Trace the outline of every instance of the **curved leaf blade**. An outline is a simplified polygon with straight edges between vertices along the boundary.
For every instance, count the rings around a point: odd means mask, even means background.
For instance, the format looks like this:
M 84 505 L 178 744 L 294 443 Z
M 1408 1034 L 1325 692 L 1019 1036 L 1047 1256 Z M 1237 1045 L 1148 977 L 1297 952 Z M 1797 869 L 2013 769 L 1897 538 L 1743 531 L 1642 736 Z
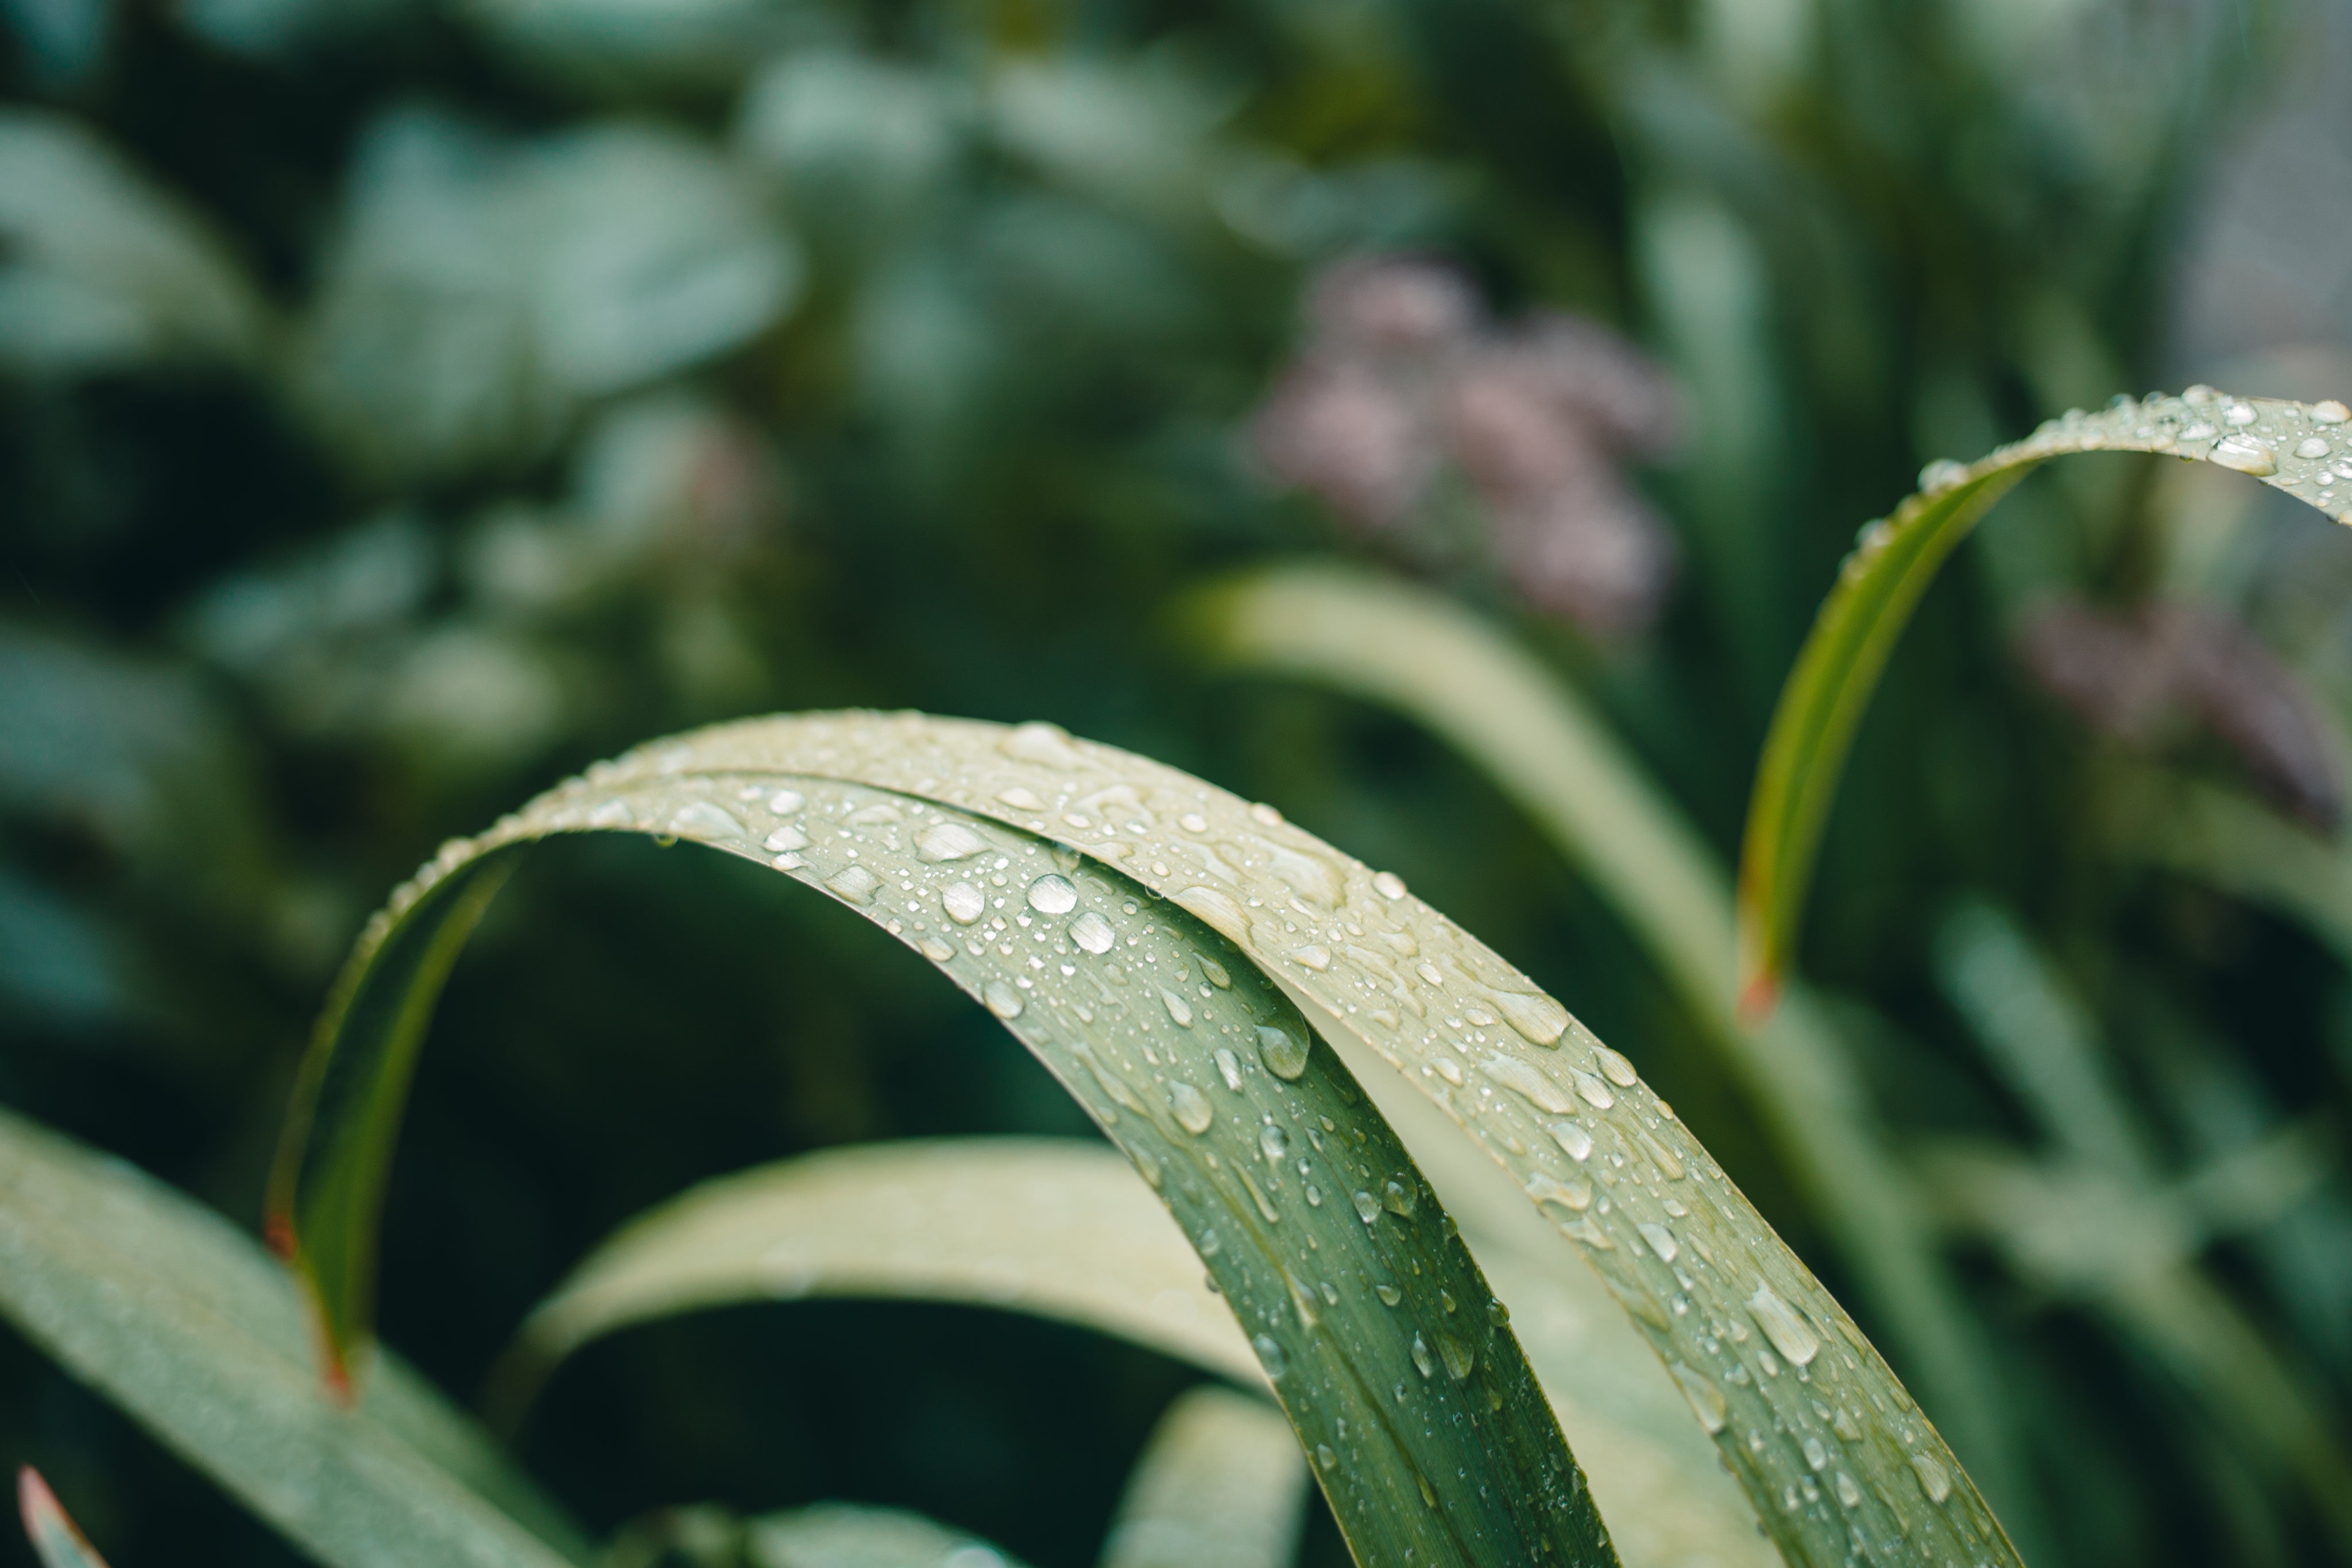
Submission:
M 1865 527 L 1826 600 L 1783 690 L 1762 752 L 1747 828 L 1739 881 L 1743 1009 L 1754 1014 L 1769 1009 L 1784 976 L 1826 817 L 1853 737 L 1896 640 L 1944 558 L 2006 492 L 2033 468 L 2052 457 L 2100 450 L 2162 454 L 2230 467 L 2304 500 L 2340 522 L 2352 524 L 2352 485 L 2333 471 L 2351 438 L 2345 404 L 2233 398 L 2195 387 L 2185 396 L 2122 401 L 2097 414 L 2071 413 L 1971 465 L 1935 464 L 1923 476 L 1923 487 L 1885 519 Z
M 1101 1568 L 1284 1568 L 1294 1557 L 1307 1472 L 1294 1435 L 1263 1402 L 1209 1385 L 1180 1395 L 1158 1424 L 1134 1469 L 1101 1558 Z
M 65 1511 L 39 1473 L 29 1465 L 19 1468 L 17 1487 L 20 1518 L 44 1568 L 108 1568 L 105 1561 L 94 1549 Z
M 558 1568 L 590 1557 L 581 1531 L 502 1461 L 481 1434 L 397 1362 L 386 1357 L 362 1406 L 351 1410 L 323 1399 L 307 1358 L 300 1305 L 288 1281 L 254 1245 L 208 1211 L 132 1170 L 0 1111 L 0 1310 L 37 1346 L 119 1406 L 317 1559 L 336 1568 L 391 1568 L 424 1561 L 489 1568 Z
M 819 889 L 919 951 L 1006 1023 L 1153 1184 L 1209 1267 L 1303 1439 L 1331 1447 L 1341 1461 L 1318 1476 L 1343 1531 L 1369 1556 L 1467 1563 L 1611 1559 L 1605 1531 L 1542 1395 L 1470 1258 L 1400 1144 L 1281 991 L 1237 949 L 1181 908 L 1034 830 L 937 800 L 935 781 L 910 774 L 905 789 L 843 779 L 821 737 L 863 717 L 729 726 L 634 754 L 548 794 L 478 840 L 449 845 L 369 929 L 325 1021 L 281 1157 L 276 1220 L 330 1330 L 359 1350 L 383 1169 L 425 1012 L 489 877 L 523 845 L 550 832 L 619 831 L 700 842 L 753 859 Z M 1390 1205 L 1363 1222 L 1348 1193 L 1370 1186 Z M 820 740 L 795 757 L 788 741 Z

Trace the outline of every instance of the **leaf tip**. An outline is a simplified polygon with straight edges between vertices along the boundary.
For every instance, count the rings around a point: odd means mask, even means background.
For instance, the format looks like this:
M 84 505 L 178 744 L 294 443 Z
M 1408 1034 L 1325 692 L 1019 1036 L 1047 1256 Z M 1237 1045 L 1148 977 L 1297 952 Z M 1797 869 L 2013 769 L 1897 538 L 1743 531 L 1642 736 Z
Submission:
M 1781 977 L 1774 970 L 1767 967 L 1756 967 L 1751 969 L 1741 988 L 1737 1006 L 1740 1021 L 1752 1029 L 1767 1021 L 1776 1008 L 1782 988 Z
M 20 1515 L 26 1534 L 46 1568 L 106 1568 L 103 1561 L 74 1523 L 39 1473 L 30 1465 L 19 1466 L 17 1490 Z

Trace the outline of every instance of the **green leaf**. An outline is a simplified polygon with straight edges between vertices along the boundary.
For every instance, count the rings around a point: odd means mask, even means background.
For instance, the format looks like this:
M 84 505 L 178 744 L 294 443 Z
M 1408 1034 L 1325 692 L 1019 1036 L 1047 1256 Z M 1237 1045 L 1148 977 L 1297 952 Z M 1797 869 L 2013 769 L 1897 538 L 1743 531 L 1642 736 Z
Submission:
M 969 1534 L 946 1528 L 920 1516 L 900 1511 L 828 1502 L 751 1521 L 745 1531 L 743 1558 L 749 1568 L 1022 1568 L 1017 1560 Z
M 2251 798 L 2214 785 L 2183 779 L 2152 768 L 2137 768 L 2110 776 L 2098 793 L 2107 849 L 2120 857 L 2183 874 L 2296 921 L 2345 962 L 2352 964 L 2352 842 L 2325 836 Z
M 18 1473 L 18 1496 L 20 1513 L 26 1533 L 45 1568 L 108 1568 L 105 1560 L 96 1552 L 61 1506 L 42 1477 L 31 1466 L 23 1466 Z
M 2351 524 L 2352 490 L 2328 472 L 2352 440 L 2344 403 L 2235 398 L 2194 387 L 2181 398 L 2124 399 L 2095 415 L 2073 413 L 1971 465 L 1933 464 L 1922 476 L 1922 489 L 1885 519 L 1865 527 L 1822 610 L 1783 690 L 1763 750 L 1747 829 L 1739 882 L 1744 1007 L 1759 1013 L 1770 1006 L 1784 977 L 1821 833 L 1853 736 L 1897 638 L 1939 565 L 1969 529 L 2026 474 L 2048 458 L 2095 450 L 2153 453 L 2210 462 L 2252 476 Z
M 556 1361 L 596 1335 L 672 1312 L 786 1296 L 864 1293 L 984 1303 L 1078 1322 L 1121 1335 L 1255 1388 L 1264 1376 L 1232 1312 L 1202 1284 L 1199 1257 L 1126 1160 L 1113 1149 L 1077 1141 L 980 1138 L 831 1150 L 709 1183 L 634 1220 L 597 1249 L 533 1312 L 493 1382 L 492 1408 L 510 1417 Z M 1685 1398 L 1590 1270 L 1543 1267 L 1553 1235 L 1509 1178 L 1441 1123 L 1438 1162 L 1423 1166 L 1486 1273 L 1573 1448 L 1628 1568 L 1709 1560 L 1724 1564 L 1777 1562 L 1754 1531 L 1753 1516 L 1691 1416 Z M 1417 1096 L 1385 1112 L 1437 1113 Z M 1469 1157 L 1459 1169 L 1443 1158 L 1448 1145 Z
M 636 1322 L 698 1309 L 752 1301 L 852 1296 L 946 1301 L 1024 1312 L 1115 1333 L 1250 1386 L 1263 1385 L 1257 1359 L 1229 1310 L 1206 1287 L 1191 1244 L 1123 1157 L 1110 1149 L 1071 1139 L 988 1138 L 860 1145 L 813 1155 L 706 1183 L 633 1220 L 588 1257 L 530 1314 L 493 1381 L 493 1408 L 514 1413 L 551 1367 L 591 1340 Z
M 2010 1422 L 1984 1367 L 1992 1352 L 1944 1262 L 1928 1203 L 1896 1157 L 1843 1042 L 1815 997 L 1797 992 L 1771 1018 L 1752 1026 L 1735 1012 L 1735 920 L 1729 879 L 1711 851 L 1573 689 L 1483 619 L 1443 596 L 1379 573 L 1313 563 L 1247 573 L 1190 596 L 1179 613 L 1206 654 L 1239 669 L 1305 678 L 1399 710 L 1444 739 L 1513 799 L 1599 892 L 1648 952 L 1752 1107 L 1781 1165 L 1822 1221 L 1961 1448 L 1991 1471 L 1997 1495 L 2024 1499 L 2029 1490 Z
M 385 1356 L 361 1406 L 345 1409 L 324 1397 L 312 1371 L 299 1299 L 289 1281 L 252 1243 L 207 1210 L 124 1166 L 0 1111 L 0 1310 L 37 1345 L 119 1406 L 320 1561 L 338 1568 L 390 1568 L 426 1562 L 494 1568 L 554 1568 L 589 1557 L 580 1531 L 500 1460 L 486 1438 L 397 1361 Z
M 522 844 L 549 832 L 613 829 L 705 842 L 773 866 L 857 911 L 929 958 L 1028 1045 L 1152 1183 L 1213 1272 L 1295 1426 L 1341 1460 L 1318 1476 L 1342 1529 L 1368 1557 L 1473 1563 L 1608 1559 L 1607 1536 L 1548 1406 L 1470 1258 L 1403 1149 L 1285 996 L 1231 944 L 1116 869 L 1047 839 L 1031 801 L 1041 770 L 1020 755 L 1070 743 L 1034 730 L 847 716 L 727 726 L 637 752 L 542 798 L 478 841 L 451 844 L 369 929 L 324 1021 L 280 1167 L 278 1218 L 328 1330 L 350 1354 L 361 1347 L 383 1170 L 425 1011 L 488 888 Z M 961 780 L 1015 823 L 923 796 L 949 769 L 924 741 L 980 751 L 1020 771 L 992 782 L 967 767 Z M 1108 784 L 1055 814 L 1154 815 L 1128 786 Z M 845 777 L 844 744 L 894 755 L 910 768 L 874 782 Z
M 1132 1474 L 1100 1561 L 1101 1568 L 1283 1568 L 1293 1560 L 1307 1477 L 1297 1440 L 1277 1415 L 1261 1401 L 1209 1385 L 1190 1391 L 1174 1401 L 1155 1428 Z M 1338 1462 L 1326 1447 L 1316 1457 Z
M 1012 727 L 908 715 L 837 714 L 750 720 L 653 744 L 552 791 L 481 838 L 448 846 L 368 933 L 323 1032 L 278 1184 L 285 1235 L 346 1266 L 310 1274 L 324 1322 L 349 1343 L 364 1334 L 351 1261 L 369 1253 L 389 1118 L 406 1091 L 408 981 L 431 970 L 412 956 L 375 973 L 371 961 L 459 907 L 444 889 L 548 831 L 632 831 L 711 843 L 823 888 L 927 955 L 1003 1018 L 1158 1186 L 1240 1317 L 1306 1445 L 1330 1445 L 1341 1462 L 1317 1476 L 1355 1549 L 1380 1561 L 1521 1563 L 1549 1551 L 1601 1556 L 1605 1538 L 1519 1352 L 1409 1157 L 1329 1051 L 1305 1051 L 1301 1003 L 1334 1043 L 1383 1061 L 1502 1166 L 1554 1225 L 1553 1267 L 1582 1255 L 1666 1359 L 1787 1558 L 1842 1565 L 1859 1539 L 1939 1561 L 2016 1562 L 1983 1500 L 1864 1336 L 1632 1070 L 1521 974 L 1405 890 L 1257 807 L 1169 768 L 1035 724 Z

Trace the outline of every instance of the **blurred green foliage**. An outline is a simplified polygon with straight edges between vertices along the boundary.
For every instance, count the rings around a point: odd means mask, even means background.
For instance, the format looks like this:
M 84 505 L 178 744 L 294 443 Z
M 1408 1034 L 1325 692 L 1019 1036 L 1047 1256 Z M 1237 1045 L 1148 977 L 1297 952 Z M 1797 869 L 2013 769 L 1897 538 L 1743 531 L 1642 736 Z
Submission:
M 1220 780 L 1409 880 L 1620 1043 L 1833 1287 L 1848 1281 L 1653 961 L 1491 785 L 1404 720 L 1332 695 L 1208 673 L 1163 617 L 1182 589 L 1240 563 L 1308 551 L 1372 553 L 1500 617 L 1583 687 L 1728 862 L 1770 701 L 1853 528 L 1906 493 L 1922 461 L 1975 454 L 2065 406 L 2198 376 L 2307 398 L 2352 392 L 2340 344 L 2226 364 L 2172 313 L 2201 192 L 2263 172 L 2212 161 L 2231 120 L 2344 27 L 2329 9 L 2227 0 L 1906 5 L 1888 0 L 1349 0 L 1187 6 L 1046 0 L 7 0 L 0 41 L 0 1098 L 250 1218 L 299 1043 L 363 914 L 433 847 L 589 759 L 686 724 L 771 709 L 867 705 L 1056 722 Z M 2333 1549 L 2308 1491 L 2242 1440 L 2266 1423 L 2341 1448 L 2352 1392 L 2352 1002 L 2340 925 L 2129 842 L 2153 773 L 2263 788 L 2263 757 L 2224 725 L 2114 726 L 2015 631 L 2054 595 L 2124 611 L 2185 599 L 2251 632 L 2306 703 L 2314 756 L 2337 756 L 2352 695 L 2347 541 L 2197 476 L 2104 456 L 2032 479 L 1931 597 L 1863 735 L 1831 836 L 1801 968 L 1829 995 L 1891 1136 L 1950 1197 L 1951 1248 L 2034 1494 L 1995 1499 L 2037 1563 L 2326 1561 Z M 388 1213 L 385 1338 L 456 1391 L 471 1389 L 529 1305 L 614 1223 L 698 1179 L 806 1148 L 891 1135 L 1086 1129 L 1026 1055 L 855 921 L 712 858 L 596 841 L 541 853 L 459 968 L 423 1073 Z M 1150 1426 L 1188 1373 L 1075 1331 L 951 1308 L 803 1303 L 641 1330 L 583 1355 L 522 1439 L 530 1465 L 594 1526 L 704 1498 L 753 1511 L 837 1496 L 920 1509 L 1049 1567 L 1088 1560 Z M 1682 563 L 1657 620 L 1580 629 L 1513 569 L 1494 486 L 1439 476 L 1387 532 L 1274 484 L 1245 432 L 1304 344 L 1309 285 L 1349 256 L 1444 256 L 1494 340 L 1562 311 L 1645 343 L 1680 388 L 1682 444 L 1637 476 Z M 0 1452 L 37 1460 L 116 1562 L 286 1561 L 285 1550 L 13 1338 L 0 1346 Z M 2210 1322 L 2233 1323 L 2283 1378 L 2214 1370 Z

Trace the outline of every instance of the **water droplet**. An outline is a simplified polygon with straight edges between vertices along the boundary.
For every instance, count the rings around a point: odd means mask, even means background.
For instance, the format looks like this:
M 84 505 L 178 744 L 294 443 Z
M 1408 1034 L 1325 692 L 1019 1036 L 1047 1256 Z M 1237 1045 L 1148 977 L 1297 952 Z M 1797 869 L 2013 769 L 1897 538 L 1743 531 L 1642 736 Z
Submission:
M 1286 1356 L 1278 1343 L 1268 1335 L 1260 1334 L 1253 1337 L 1252 1344 L 1269 1378 L 1278 1381 L 1287 1370 Z
M 1849 1474 L 1842 1470 L 1833 1477 L 1835 1491 L 1843 1506 L 1850 1510 L 1857 1506 L 1861 1500 L 1860 1489 Z
M 1638 1075 L 1630 1059 L 1604 1045 L 1595 1046 L 1594 1057 L 1602 1074 L 1612 1082 L 1622 1087 L 1633 1087 L 1638 1081 Z
M 1417 1200 L 1415 1194 L 1398 1180 L 1391 1180 L 1384 1185 L 1384 1205 L 1392 1214 L 1407 1218 L 1413 1213 Z
M 1570 1015 L 1559 1003 L 1542 994 L 1495 990 L 1491 994 L 1497 1009 L 1513 1029 L 1533 1043 L 1545 1046 L 1553 1045 L 1566 1030 L 1570 1021 Z
M 1260 1025 L 1256 1030 L 1260 1058 L 1270 1073 L 1286 1082 L 1295 1082 L 1302 1076 L 1307 1064 L 1309 1054 L 1307 1043 L 1283 1029 L 1270 1025 Z
M 2223 415 L 2225 423 L 2234 427 L 2243 427 L 2254 423 L 2258 417 L 2257 411 L 2250 405 L 2242 402 L 2233 404 L 2226 410 Z
M 625 826 L 634 821 L 634 814 L 626 801 L 613 798 L 603 802 L 589 813 L 588 822 L 592 827 L 613 828 Z
M 1575 1122 L 1561 1121 L 1551 1124 L 1548 1129 L 1560 1147 L 1573 1158 L 1581 1161 L 1587 1159 L 1592 1151 L 1593 1142 L 1589 1132 Z
M 1911 1462 L 1923 1490 L 1932 1502 L 1941 1505 L 1949 1498 L 1952 1490 L 1952 1480 L 1948 1472 L 1940 1461 L 1929 1455 L 1922 1453 L 1911 1455 Z
M 1002 980 L 991 979 L 982 989 L 983 1000 L 991 1011 L 1002 1019 L 1009 1020 L 1018 1016 L 1024 1009 L 1024 1001 L 1018 992 Z
M 2211 423 L 2200 421 L 2186 427 L 2180 434 L 2181 440 L 2200 441 L 2210 439 L 2218 434 L 2218 428 Z
M 1222 964 L 1205 955 L 1198 955 L 1198 961 L 1203 974 L 1210 983 L 1220 989 L 1230 989 L 1232 983 L 1231 976 Z
M 1922 492 L 1933 495 L 1950 488 L 1964 481 L 1968 476 L 1967 465 L 1952 459 L 1941 458 L 1929 462 L 1919 473 L 1917 486 Z
M 2190 386 L 2181 395 L 2183 401 L 2191 404 L 2201 405 L 2212 402 L 2218 394 L 2215 388 L 2204 383 L 2198 383 Z
M 1402 1300 L 1402 1291 L 1394 1285 L 1385 1282 L 1375 1285 L 1375 1294 L 1386 1307 L 1393 1308 L 1400 1304 Z M 1368 1198 L 1370 1195 L 1359 1195 Z
M 1230 1091 L 1237 1092 L 1243 1088 L 1238 1060 L 1229 1049 L 1220 1048 L 1214 1053 L 1214 1059 L 1221 1076 Z
M 671 831 L 682 834 L 719 834 L 739 838 L 747 836 L 743 823 L 731 812 L 711 801 L 695 800 L 682 805 L 674 812 L 670 821 Z
M 844 820 L 851 825 L 866 826 L 894 824 L 903 821 L 903 815 L 896 806 L 887 802 L 877 802 L 855 811 Z
M 985 852 L 990 846 L 981 835 L 961 821 L 942 821 L 929 826 L 915 835 L 914 845 L 919 857 L 928 863 L 941 863 L 966 858 Z
M 1475 1354 L 1473 1347 L 1454 1334 L 1441 1330 L 1436 1333 L 1437 1348 L 1440 1359 L 1451 1379 L 1456 1383 L 1467 1380 L 1475 1366 Z
M 1189 1028 L 1192 1023 L 1194 1015 L 1192 1009 L 1185 999 L 1164 987 L 1160 989 L 1163 1004 L 1171 1019 L 1180 1027 Z
M 793 789 L 785 789 L 778 790 L 768 799 L 767 809 L 772 814 L 783 815 L 798 812 L 804 808 L 805 800 L 802 792 Z
M 1802 1442 L 1802 1450 L 1809 1468 L 1815 1472 L 1824 1469 L 1828 1462 L 1827 1451 L 1821 1440 L 1815 1437 L 1807 1437 Z
M 1329 968 L 1332 959 L 1331 952 L 1324 946 L 1309 944 L 1295 947 L 1290 956 L 1294 961 L 1312 971 L 1324 972 Z
M 2352 410 L 2342 402 L 2331 399 L 2315 403 L 2308 409 L 2309 417 L 2315 423 L 2325 424 L 2341 424 L 2352 419 Z
M 1416 1332 L 1411 1346 L 1411 1357 L 1421 1376 L 1426 1379 L 1434 1375 L 1435 1364 L 1426 1342 L 1421 1334 Z
M 1179 891 L 1172 895 L 1173 901 L 1234 941 L 1246 945 L 1251 936 L 1248 917 L 1238 903 L 1223 892 L 1203 885 L 1194 885 Z
M 1351 1201 L 1362 1222 L 1368 1226 L 1376 1222 L 1380 1210 L 1380 1203 L 1369 1191 L 1359 1191 L 1353 1194 Z
M 1027 889 L 1026 900 L 1031 907 L 1047 915 L 1066 914 L 1076 907 L 1077 896 L 1076 888 L 1067 879 L 1057 873 L 1048 873 L 1035 879 Z
M 1021 786 L 1012 786 L 999 792 L 996 798 L 999 802 L 1021 810 L 1036 811 L 1045 810 L 1045 801 L 1032 790 Z
M 1806 1366 L 1819 1352 L 1819 1338 L 1799 1312 L 1771 1291 L 1769 1285 L 1760 1281 L 1757 1291 L 1748 1300 L 1747 1308 L 1776 1348 L 1793 1366 Z
M 2306 459 L 2317 459 L 2328 456 L 2332 449 L 2327 442 L 2316 436 L 2305 438 L 2296 447 L 2296 456 Z
M 2277 465 L 2272 452 L 2256 443 L 2232 436 L 2217 444 L 2210 455 L 2211 460 L 2219 465 L 2255 476 L 2266 476 L 2275 473 Z
M 1407 886 L 1402 879 L 1391 872 L 1382 871 L 1375 874 L 1372 880 L 1375 890 L 1385 898 L 1392 901 L 1401 900 L 1407 894 Z
M 1597 1251 L 1615 1250 L 1615 1241 L 1588 1216 L 1559 1226 L 1560 1233 Z
M 1314 1449 L 1318 1467 L 1326 1470 L 1333 1469 L 1338 1461 L 1338 1457 L 1329 1446 L 1318 1443 Z
M 1678 1254 L 1679 1245 L 1673 1234 L 1664 1226 L 1654 1223 L 1643 1223 L 1638 1226 L 1639 1232 L 1661 1261 L 1671 1264 Z
M 953 947 L 936 937 L 925 937 L 920 946 L 920 950 L 926 957 L 936 963 L 944 963 L 950 961 L 953 955 Z
M 981 891 L 969 883 L 959 882 L 943 890 L 940 895 L 943 911 L 960 925 L 970 925 L 981 918 L 985 910 L 985 898 Z
M 780 871 L 792 871 L 800 869 L 806 864 L 804 858 L 799 853 L 787 852 L 774 856 L 772 864 Z
M 1179 817 L 1179 825 L 1186 833 L 1202 834 L 1207 831 L 1208 825 L 1206 819 L 1199 812 L 1188 812 Z
M 1529 1177 L 1525 1187 L 1529 1197 L 1538 1203 L 1550 1203 L 1573 1212 L 1581 1212 L 1590 1207 L 1592 1197 L 1591 1183 L 1580 1176 L 1565 1183 L 1548 1173 L 1538 1171 Z
M 879 879 L 864 866 L 852 864 L 826 879 L 824 885 L 847 902 L 861 905 L 869 904 L 879 883 Z
M 1279 1125 L 1269 1123 L 1262 1126 L 1259 1136 L 1260 1148 L 1264 1157 L 1269 1165 L 1278 1166 L 1287 1151 L 1286 1135 Z
M 1433 1059 L 1430 1064 L 1434 1072 L 1451 1085 L 1458 1087 L 1465 1083 L 1465 1076 L 1460 1065 L 1451 1056 L 1438 1055 Z
M 1608 1110 L 1614 1105 L 1614 1096 L 1599 1078 L 1588 1072 L 1578 1071 L 1574 1075 L 1578 1094 L 1588 1103 L 1598 1110 Z
M 1669 1364 L 1694 1413 L 1705 1430 L 1711 1435 L 1722 1432 L 1727 1421 L 1727 1403 L 1717 1386 L 1701 1373 L 1678 1360 Z
M 1641 1131 L 1638 1135 L 1638 1140 L 1661 1172 L 1670 1180 L 1683 1180 L 1686 1174 L 1684 1163 L 1648 1131 Z
M 772 852 L 793 852 L 806 848 L 809 841 L 805 833 L 799 828 L 791 824 L 781 824 L 763 840 L 764 847 Z
M 1076 945 L 1088 953 L 1099 955 L 1108 952 L 1117 938 L 1111 925 L 1098 912 L 1087 911 L 1080 915 L 1069 927 L 1069 935 Z
M 1179 1124 L 1186 1132 L 1197 1135 L 1207 1132 L 1214 1118 L 1213 1109 L 1202 1092 L 1190 1082 L 1179 1080 L 1170 1082 L 1168 1092 L 1171 1106 Z
M 1555 1082 L 1532 1064 L 1511 1057 L 1497 1054 L 1489 1057 L 1482 1065 L 1483 1071 L 1496 1083 L 1527 1099 L 1544 1111 L 1557 1114 L 1569 1112 L 1574 1103 Z
M 1279 810 L 1268 803 L 1257 802 L 1251 805 L 1249 809 L 1252 818 L 1259 823 L 1268 826 L 1279 826 L 1285 819 Z

